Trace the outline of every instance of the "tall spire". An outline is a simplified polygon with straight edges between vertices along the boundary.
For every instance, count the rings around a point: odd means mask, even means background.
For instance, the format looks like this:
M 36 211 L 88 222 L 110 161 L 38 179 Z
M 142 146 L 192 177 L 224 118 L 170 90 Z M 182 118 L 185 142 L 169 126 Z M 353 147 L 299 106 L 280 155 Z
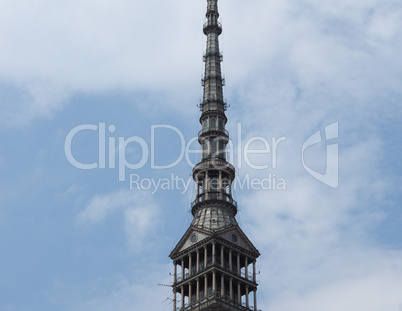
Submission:
M 190 226 L 170 255 L 174 265 L 173 284 L 173 311 L 191 311 L 195 310 L 216 311 L 238 311 L 257 310 L 257 302 L 256 259 L 260 256 L 258 251 L 239 227 L 235 217 L 237 213 L 237 205 L 232 196 L 232 185 L 235 178 L 235 168 L 226 161 L 226 146 L 229 140 L 229 134 L 225 127 L 227 120 L 225 113 L 226 107 L 223 97 L 223 88 L 224 82 L 221 71 L 222 56 L 219 49 L 219 36 L 223 30 L 218 20 L 219 15 L 218 11 L 217 0 L 207 0 L 206 22 L 202 28 L 207 38 L 206 52 L 204 56 L 205 68 L 205 73 L 202 81 L 204 90 L 203 95 L 203 100 L 200 107 L 202 113 L 200 119 L 201 129 L 198 135 L 198 140 L 202 149 L 202 159 L 193 169 L 193 178 L 196 184 L 197 194 L 191 205 L 193 220 Z M 250 303 L 249 297 L 253 292 L 254 304 Z
M 223 99 L 223 93 L 222 88 L 224 84 L 224 80 L 222 79 L 221 68 L 220 64 L 222 60 L 222 56 L 219 49 L 219 42 L 218 38 L 222 31 L 222 27 L 218 21 L 219 13 L 218 14 L 217 0 L 208 0 L 206 17 L 207 21 L 204 25 L 204 33 L 207 37 L 207 43 L 206 52 L 204 56 L 205 66 L 205 72 L 204 79 L 202 80 L 204 88 L 202 108 L 202 111 L 212 110 L 218 110 L 223 112 L 225 109 L 225 105 Z
M 207 5 L 206 22 L 203 27 L 207 40 L 206 52 L 204 56 L 205 66 L 205 74 L 202 80 L 204 89 L 201 107 L 202 114 L 200 120 L 202 128 L 199 134 L 199 142 L 202 147 L 202 160 L 193 168 L 193 177 L 196 184 L 197 194 L 196 198 L 192 205 L 193 225 L 208 230 L 214 230 L 236 224 L 235 216 L 237 212 L 237 206 L 232 197 L 232 183 L 235 177 L 235 169 L 230 163 L 226 162 L 226 145 L 229 139 L 229 135 L 225 128 L 227 120 L 225 113 L 226 105 L 223 99 L 223 89 L 224 82 L 221 71 L 222 56 L 219 49 L 219 36 L 223 30 L 218 20 L 219 15 L 218 11 L 217 0 L 208 0 Z M 208 203 L 214 202 L 213 207 Z

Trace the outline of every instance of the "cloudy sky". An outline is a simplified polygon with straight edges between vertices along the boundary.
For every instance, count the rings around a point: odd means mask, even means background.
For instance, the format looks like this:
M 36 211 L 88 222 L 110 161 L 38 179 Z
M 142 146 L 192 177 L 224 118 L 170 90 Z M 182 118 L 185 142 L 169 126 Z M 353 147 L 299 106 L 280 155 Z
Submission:
M 168 256 L 191 221 L 190 205 L 194 197 L 194 187 L 190 179 L 192 164 L 200 159 L 199 154 L 184 152 L 198 148 L 194 139 L 200 129 L 198 104 L 202 95 L 203 53 L 206 41 L 202 29 L 207 1 L 70 0 L 1 0 L 0 5 L 0 170 L 0 311 L 95 311 L 172 310 L 171 288 L 157 284 L 171 285 L 173 266 Z M 402 146 L 402 32 L 402 3 L 396 0 L 319 0 L 238 1 L 219 0 L 223 32 L 220 40 L 226 84 L 224 91 L 229 106 L 227 127 L 232 139 L 231 158 L 237 169 L 235 196 L 240 208 L 237 218 L 242 228 L 262 254 L 258 261 L 259 309 L 270 311 L 353 311 L 402 311 L 402 305 Z M 264 150 L 264 139 L 269 143 L 270 152 L 244 156 L 244 148 Z M 303 150 L 303 144 L 316 132 L 321 141 Z M 327 143 L 324 129 L 329 125 L 339 126 Z M 274 153 L 272 142 L 281 140 Z

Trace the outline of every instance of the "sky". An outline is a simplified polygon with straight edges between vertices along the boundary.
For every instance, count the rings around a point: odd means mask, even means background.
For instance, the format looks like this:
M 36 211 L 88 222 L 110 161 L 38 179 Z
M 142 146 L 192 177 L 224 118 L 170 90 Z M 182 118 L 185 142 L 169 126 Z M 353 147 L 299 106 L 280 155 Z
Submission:
M 200 129 L 198 105 L 202 98 L 203 56 L 206 40 L 201 28 L 205 21 L 206 1 L 69 0 L 2 0 L 0 4 L 0 290 L 0 311 L 85 311 L 172 310 L 172 263 L 168 256 L 192 221 L 190 207 L 196 193 L 191 178 L 192 166 L 200 160 L 196 138 Z M 402 3 L 394 0 L 319 0 L 238 1 L 220 0 L 218 4 L 223 31 L 220 40 L 226 84 L 224 92 L 229 107 L 227 128 L 232 141 L 227 153 L 237 172 L 234 195 L 239 207 L 237 221 L 261 254 L 257 262 L 258 278 L 258 309 L 265 311 L 350 311 L 402 311 L 402 161 L 402 58 Z

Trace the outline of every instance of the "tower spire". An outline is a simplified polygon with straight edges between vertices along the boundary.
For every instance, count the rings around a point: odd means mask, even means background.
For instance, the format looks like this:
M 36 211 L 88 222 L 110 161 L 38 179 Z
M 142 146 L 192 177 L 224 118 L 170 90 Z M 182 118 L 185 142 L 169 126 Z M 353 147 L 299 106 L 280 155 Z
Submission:
M 222 28 L 218 20 L 219 15 L 218 11 L 217 0 L 207 0 L 206 22 L 203 27 L 204 33 L 207 37 L 206 52 L 204 56 L 205 72 L 202 82 L 204 90 L 200 121 L 202 128 L 199 134 L 198 139 L 202 149 L 202 160 L 193 168 L 193 178 L 196 184 L 197 194 L 196 198 L 192 205 L 192 213 L 194 217 L 192 225 L 207 230 L 214 230 L 236 224 L 235 216 L 237 212 L 237 205 L 232 196 L 232 183 L 235 177 L 235 168 L 226 161 L 226 146 L 229 140 L 229 134 L 225 127 L 227 120 L 225 113 L 226 105 L 223 99 L 223 88 L 224 82 L 221 71 L 222 56 L 219 49 L 219 36 L 222 32 Z M 213 208 L 209 205 L 213 201 Z M 211 216 L 216 213 L 216 217 Z
M 219 15 L 218 10 L 217 0 L 207 0 L 206 21 L 202 29 L 207 38 L 206 52 L 204 56 L 205 72 L 202 82 L 203 86 L 203 100 L 200 106 L 201 114 L 200 121 L 201 129 L 198 135 L 198 140 L 202 149 L 202 159 L 193 169 L 193 178 L 196 184 L 197 194 L 191 205 L 193 220 L 186 232 L 170 255 L 174 265 L 173 295 L 173 311 L 191 311 L 195 310 L 216 311 L 224 311 L 257 310 L 257 304 L 256 259 L 260 256 L 258 251 L 239 227 L 235 217 L 237 213 L 237 204 L 232 195 L 232 185 L 235 178 L 235 168 L 226 159 L 226 146 L 229 140 L 229 134 L 225 127 L 227 120 L 225 113 L 227 106 L 223 98 L 224 79 L 222 78 L 221 67 L 222 56 L 219 49 L 219 36 L 222 32 L 222 27 L 218 20 Z M 254 302 L 252 306 L 248 298 L 252 291 L 254 295 Z
M 224 81 L 222 77 L 220 64 L 222 60 L 222 56 L 219 49 L 219 36 L 222 32 L 221 24 L 218 22 L 219 12 L 218 14 L 217 0 L 208 0 L 206 16 L 207 20 L 204 25 L 204 33 L 207 37 L 207 43 L 206 52 L 204 56 L 205 66 L 205 72 L 203 80 L 202 80 L 204 88 L 202 108 L 202 112 L 212 109 L 224 111 L 226 106 L 224 104 L 222 88 L 224 84 Z

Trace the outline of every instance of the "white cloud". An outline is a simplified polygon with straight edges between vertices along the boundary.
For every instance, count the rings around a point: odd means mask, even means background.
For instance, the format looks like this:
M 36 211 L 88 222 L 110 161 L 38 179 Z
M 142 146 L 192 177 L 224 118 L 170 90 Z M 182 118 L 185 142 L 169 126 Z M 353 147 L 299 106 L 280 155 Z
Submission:
M 387 214 L 382 201 L 394 187 L 393 176 L 384 177 L 385 142 L 378 131 L 385 124 L 394 135 L 393 123 L 400 121 L 401 109 L 400 77 L 402 72 L 401 8 L 396 1 L 365 0 L 353 1 L 333 0 L 324 2 L 316 0 L 271 2 L 260 0 L 252 2 L 219 0 L 224 30 L 222 40 L 228 97 L 233 109 L 228 112 L 230 126 L 241 120 L 245 136 L 288 136 L 279 153 L 279 173 L 287 179 L 288 191 L 282 192 L 238 193 L 252 229 L 250 238 L 262 252 L 260 292 L 270 296 L 268 303 L 272 310 L 284 311 L 345 310 L 363 311 L 396 310 L 401 302 L 401 253 L 377 244 L 372 234 Z M 202 73 L 201 56 L 205 46 L 205 38 L 201 32 L 206 2 L 174 1 L 51 1 L 4 1 L 0 2 L 0 70 L 2 123 L 21 125 L 39 116 L 50 116 L 67 104 L 72 95 L 80 92 L 97 93 L 115 89 L 128 90 L 145 90 L 158 95 L 169 91 L 169 99 L 157 105 L 175 105 L 175 112 L 184 113 L 195 106 L 185 99 L 193 99 L 199 95 L 199 79 Z M 140 249 L 151 240 L 160 223 L 157 204 L 147 194 L 122 190 L 93 196 L 75 219 L 79 225 L 103 224 L 112 213 L 121 212 L 128 243 L 133 250 Z M 300 155 L 302 142 L 320 128 L 334 121 L 340 121 L 340 187 L 336 190 L 328 189 L 303 171 Z M 117 286 L 108 294 L 90 299 L 73 310 L 126 310 L 136 308 L 159 310 L 152 298 L 162 296 L 151 286 L 143 286 L 142 279 Z M 313 155 L 309 160 L 316 164 L 321 158 Z M 263 172 L 249 172 L 259 177 Z
M 162 106 L 174 105 L 178 111 L 191 109 L 184 98 L 194 101 L 200 90 L 198 79 L 202 73 L 201 54 L 205 47 L 205 37 L 200 30 L 204 19 L 205 3 L 199 2 L 172 1 L 168 3 L 161 1 L 152 2 L 119 0 L 112 3 L 107 1 L 57 1 L 42 0 L 17 2 L 3 0 L 0 6 L 0 37 L 2 48 L 0 52 L 0 81 L 6 86 L 12 85 L 19 90 L 18 109 L 15 102 L 2 102 L 2 108 L 11 119 L 7 125 L 23 124 L 39 116 L 49 116 L 63 107 L 73 95 L 81 92 L 96 93 L 112 90 L 143 90 L 157 94 L 169 93 Z M 348 2 L 338 0 L 322 3 L 315 0 L 295 2 L 288 1 L 268 2 L 260 0 L 252 3 L 219 1 L 224 30 L 221 42 L 225 58 L 224 68 L 227 74 L 229 89 L 240 91 L 266 79 L 263 88 L 271 87 L 271 91 L 281 86 L 276 82 L 286 77 L 290 79 L 291 90 L 301 89 L 303 94 L 320 93 L 322 97 L 343 106 L 341 98 L 353 100 L 357 97 L 365 101 L 379 92 L 385 95 L 388 89 L 395 92 L 399 87 L 395 79 L 401 72 L 399 57 L 402 47 L 400 37 L 401 11 L 394 1 L 383 2 L 379 0 Z M 326 93 L 332 85 L 332 94 Z
M 388 194 L 396 190 L 396 176 L 383 173 L 387 155 L 387 142 L 382 139 L 381 127 L 394 128 L 401 114 L 399 82 L 402 69 L 400 61 L 401 46 L 400 33 L 395 27 L 401 28 L 401 19 L 395 20 L 402 10 L 392 2 L 368 1 L 347 2 L 341 1 L 320 2 L 314 1 L 292 2 L 283 1 L 275 3 L 240 3 L 225 7 L 233 12 L 223 24 L 231 30 L 225 36 L 230 38 L 230 47 L 225 47 L 226 72 L 235 107 L 236 119 L 243 123 L 243 139 L 254 136 L 277 137 L 286 136 L 287 140 L 278 149 L 278 169 L 270 170 L 285 178 L 288 186 L 287 191 L 257 191 L 253 193 L 237 193 L 247 224 L 246 231 L 262 254 L 259 263 L 261 271 L 260 290 L 264 294 L 267 305 L 260 299 L 259 308 L 280 311 L 305 310 L 397 310 L 402 298 L 397 289 L 401 288 L 401 250 L 391 252 L 388 247 L 377 242 L 378 228 L 390 213 L 385 206 Z M 338 190 L 330 189 L 316 181 L 303 170 L 301 162 L 301 146 L 310 135 L 335 121 L 339 121 L 340 183 Z M 312 165 L 321 165 L 323 153 L 308 153 L 308 159 Z M 268 171 L 255 171 L 243 167 L 242 171 L 258 178 L 263 177 Z M 267 16 L 263 19 L 255 18 L 255 6 Z M 235 37 L 240 37 L 243 44 L 239 49 Z M 389 19 L 389 23 L 381 24 L 380 19 Z
M 79 286 L 70 286 L 58 280 L 54 281 L 52 286 L 46 293 L 52 303 L 53 309 L 69 311 L 82 311 L 109 310 L 122 311 L 146 309 L 149 310 L 171 310 L 172 305 L 171 301 L 172 289 L 164 286 L 159 286 L 158 283 L 168 284 L 171 277 L 167 274 L 166 265 L 162 265 L 150 258 L 142 264 L 140 269 L 128 272 L 126 275 L 118 275 L 107 278 L 99 278 L 92 281 L 84 287 Z
M 83 192 L 86 188 L 85 186 L 79 183 L 73 183 L 64 191 L 56 194 L 57 197 L 64 198 L 68 198 L 73 195 L 78 193 L 79 194 Z
M 123 212 L 124 222 L 124 230 L 126 234 L 130 248 L 135 251 L 144 246 L 144 239 L 150 242 L 155 235 L 155 231 L 160 224 L 160 219 L 158 215 L 158 208 L 149 192 L 141 191 L 132 191 L 123 189 L 104 195 L 96 195 L 92 197 L 86 207 L 77 215 L 76 220 L 80 225 L 89 224 L 103 223 L 109 215 L 120 210 Z
M 315 180 L 301 169 L 300 156 L 300 148 L 294 153 L 295 148 L 284 148 L 279 155 L 281 159 L 278 175 L 286 177 L 287 191 L 258 191 L 241 195 L 246 221 L 251 228 L 250 236 L 262 254 L 259 265 L 262 273 L 260 290 L 271 297 L 268 303 L 270 310 L 287 311 L 296 310 L 378 310 L 382 309 L 395 310 L 402 301 L 402 297 L 396 288 L 401 288 L 402 254 L 401 250 L 391 251 L 387 246 L 376 243 L 373 233 L 386 217 L 388 212 L 383 205 L 383 201 L 391 190 L 392 176 L 380 177 L 383 145 L 376 137 L 359 142 L 354 135 L 339 138 L 340 150 L 340 184 L 338 189 L 332 189 Z M 261 177 L 263 172 L 248 170 L 252 176 Z M 319 155 L 311 154 L 314 163 L 319 162 Z M 291 143 L 296 144 L 300 141 L 296 139 Z M 306 128 L 301 128 L 302 132 L 306 132 Z
M 327 279 L 319 286 L 311 287 L 311 284 L 299 285 L 299 291 L 285 291 L 275 296 L 274 300 L 270 302 L 270 310 L 279 310 L 283 311 L 300 310 L 349 310 L 364 311 L 393 310 L 397 311 L 402 301 L 402 297 L 399 290 L 402 285 L 401 277 L 402 275 L 400 261 L 396 257 L 394 261 L 383 258 L 370 259 L 371 254 L 367 254 L 367 258 L 359 257 L 357 262 L 352 260 L 338 263 L 338 265 L 328 265 L 327 270 L 323 270 L 321 266 L 317 266 L 312 263 L 308 271 L 314 275 L 321 274 L 322 280 Z M 303 281 L 293 272 L 295 277 L 287 279 L 281 283 L 290 282 L 294 283 L 288 286 L 294 288 L 295 284 Z M 337 273 L 337 280 L 333 280 L 333 275 Z M 354 253 L 348 255 L 355 260 Z M 365 269 L 368 265 L 371 269 Z M 285 277 L 289 276 L 285 272 Z
M 111 310 L 120 311 L 126 311 L 146 309 L 149 310 L 157 310 L 163 307 L 162 303 L 166 298 L 166 290 L 157 286 L 157 280 L 153 279 L 155 283 L 151 285 L 148 281 L 143 283 L 131 282 L 124 280 L 124 284 L 115 285 L 113 290 L 99 295 L 77 304 L 70 310 L 77 311 L 92 311 L 96 310 L 103 311 Z M 153 267 L 147 267 L 150 269 L 156 269 Z M 104 292 L 104 288 L 99 291 Z
M 0 40 L 2 47 L 0 54 L 0 82 L 7 86 L 14 85 L 25 96 L 18 98 L 20 107 L 17 111 L 13 102 L 1 103 L 8 115 L 16 119 L 8 125 L 23 124 L 39 116 L 48 116 L 62 107 L 71 96 L 80 92 L 92 93 L 103 92 L 116 89 L 125 90 L 143 90 L 155 92 L 162 92 L 173 88 L 182 93 L 184 85 L 188 84 L 186 77 L 190 72 L 198 77 L 199 57 L 202 53 L 201 44 L 202 33 L 197 34 L 195 27 L 202 25 L 202 16 L 197 9 L 188 10 L 196 4 L 176 1 L 167 3 L 162 1 L 152 2 L 119 0 L 114 2 L 85 0 L 81 1 L 42 1 L 23 1 L 17 4 L 11 1 L 2 1 L 0 5 Z M 200 22 L 196 24 L 197 16 Z
M 141 204 L 141 206 L 134 208 L 130 208 L 125 210 L 125 232 L 129 239 L 130 248 L 135 249 L 143 246 L 142 242 L 144 238 L 147 234 L 156 235 L 153 231 L 157 229 L 160 223 L 158 216 L 158 210 L 155 204 Z

